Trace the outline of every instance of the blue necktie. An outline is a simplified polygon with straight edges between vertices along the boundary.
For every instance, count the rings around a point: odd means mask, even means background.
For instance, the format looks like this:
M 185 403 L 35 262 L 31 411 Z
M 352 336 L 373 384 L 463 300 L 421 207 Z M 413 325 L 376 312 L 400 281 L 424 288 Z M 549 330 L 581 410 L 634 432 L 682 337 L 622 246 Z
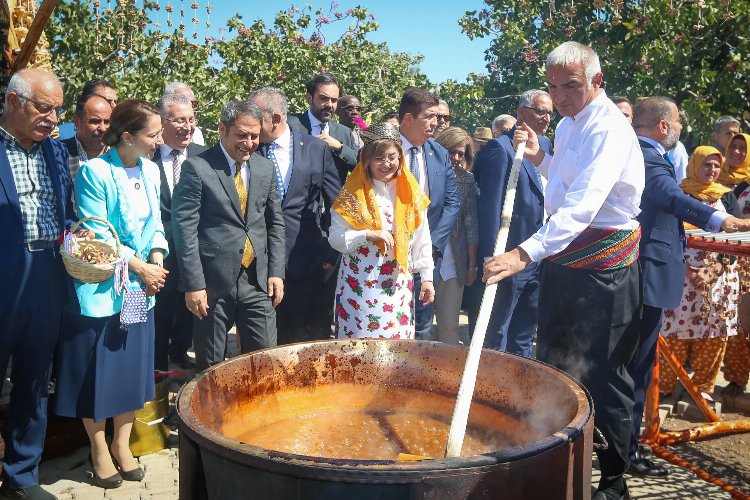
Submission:
M 281 175 L 279 164 L 274 152 L 277 146 L 277 143 L 271 143 L 268 145 L 267 156 L 272 162 L 274 166 L 278 193 L 281 201 L 283 201 L 285 194 L 284 184 L 283 179 Z
M 411 147 L 410 150 L 411 155 L 410 162 L 410 170 L 413 175 L 418 184 L 420 180 L 420 176 L 419 165 L 417 156 L 419 153 L 419 148 L 415 147 Z
M 531 168 L 534 174 L 534 175 L 539 187 L 541 188 L 543 187 L 542 178 L 542 177 L 538 170 L 533 164 L 533 163 L 529 161 L 530 165 L 531 163 Z

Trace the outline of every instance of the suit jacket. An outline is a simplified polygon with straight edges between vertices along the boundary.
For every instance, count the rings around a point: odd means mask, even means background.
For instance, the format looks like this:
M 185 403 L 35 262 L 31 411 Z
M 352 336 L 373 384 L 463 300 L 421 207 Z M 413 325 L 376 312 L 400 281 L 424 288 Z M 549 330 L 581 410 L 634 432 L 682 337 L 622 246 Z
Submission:
M 340 152 L 332 152 L 338 170 L 342 186 L 345 181 L 347 174 L 353 170 L 357 163 L 359 149 L 354 142 L 351 129 L 338 123 L 333 121 L 328 121 L 329 135 L 340 141 L 343 145 Z M 312 135 L 312 128 L 307 111 L 301 113 L 288 116 L 288 124 L 293 130 L 297 130 L 303 134 Z
M 665 309 L 678 307 L 682 295 L 685 272 L 684 261 L 684 251 L 686 247 L 686 240 L 682 220 L 703 228 L 715 210 L 688 195 L 681 190 L 676 180 L 673 166 L 661 156 L 656 148 L 643 141 L 639 141 L 645 161 L 645 186 L 641 200 L 641 212 L 638 217 L 641 227 L 640 259 L 644 292 L 644 304 Z
M 457 282 L 463 287 L 466 283 L 468 267 L 468 245 L 478 245 L 477 188 L 473 175 L 469 172 L 462 170 L 456 170 L 456 181 L 461 203 L 459 216 L 449 239 L 454 258 Z
M 449 236 L 455 225 L 461 208 L 461 204 L 455 178 L 455 173 L 449 158 L 447 150 L 431 138 L 423 146 L 429 185 L 429 192 L 430 204 L 427 212 L 433 248 L 437 249 L 441 255 L 448 241 Z M 439 267 L 436 261 L 436 272 Z
M 174 249 L 174 241 L 172 227 L 172 194 L 170 191 L 163 162 L 161 156 L 161 149 L 158 146 L 152 160 L 158 166 L 161 180 L 160 204 L 161 216 L 164 227 L 166 239 L 170 249 Z M 170 273 L 167 277 L 164 290 L 175 290 L 179 281 L 179 267 L 177 263 L 176 253 L 172 252 L 165 259 L 164 266 Z M 187 158 L 193 157 L 207 149 L 207 147 L 191 143 L 187 147 Z M 171 171 L 168 175 L 174 175 Z
M 24 233 L 20 204 L 15 182 L 4 144 L 0 150 L 0 227 L 4 233 L 0 241 L 0 299 L 0 313 L 4 310 L 10 294 L 16 293 L 17 273 L 23 253 Z M 69 228 L 75 219 L 72 203 L 72 183 L 68 166 L 68 151 L 61 142 L 49 137 L 40 143 L 52 183 L 55 195 L 58 221 L 61 228 Z M 61 262 L 60 269 L 64 274 Z
M 70 156 L 78 156 L 78 151 L 75 134 L 74 136 L 68 138 L 61 141 L 65 146 Z
M 321 140 L 296 130 L 291 130 L 293 144 L 291 177 L 282 202 L 282 207 L 285 229 L 286 251 L 286 278 L 293 280 L 301 280 L 317 276 L 323 262 L 335 264 L 338 259 L 338 253 L 330 247 L 326 236 L 321 228 L 321 199 L 328 213 L 342 186 L 330 148 Z M 263 154 L 267 154 L 267 146 L 261 148 Z
M 487 142 L 476 158 L 476 167 L 482 172 L 479 182 L 479 258 L 494 256 L 494 248 L 501 222 L 501 214 L 515 151 L 512 145 L 514 127 L 511 131 Z M 544 191 L 535 172 L 536 168 L 530 160 L 524 159 L 520 170 L 508 239 L 505 251 L 515 248 L 535 233 L 544 224 Z M 538 136 L 540 146 L 547 154 L 550 150 L 550 140 L 543 136 Z
M 267 291 L 267 277 L 284 277 L 284 224 L 272 162 L 255 152 L 249 159 L 247 217 L 243 218 L 238 195 L 231 172 L 221 146 L 217 145 L 183 162 L 180 180 L 173 193 L 172 204 L 172 229 L 180 276 L 178 290 L 185 292 L 206 289 L 210 297 L 222 297 L 231 291 L 240 271 L 245 241 L 248 236 L 254 248 L 257 279 L 261 289 Z

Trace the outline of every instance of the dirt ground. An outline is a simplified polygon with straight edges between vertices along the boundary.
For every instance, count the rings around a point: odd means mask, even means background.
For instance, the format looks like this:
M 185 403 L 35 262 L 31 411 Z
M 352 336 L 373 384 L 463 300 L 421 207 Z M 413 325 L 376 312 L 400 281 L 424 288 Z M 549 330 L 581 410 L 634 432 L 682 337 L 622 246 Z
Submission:
M 750 433 L 743 433 L 679 444 L 666 447 L 668 451 L 686 460 L 718 478 L 750 495 Z M 682 430 L 703 423 L 698 419 L 685 421 L 684 417 L 670 416 L 662 426 L 664 430 Z M 732 413 L 724 412 L 721 416 L 722 420 L 750 418 L 750 414 Z

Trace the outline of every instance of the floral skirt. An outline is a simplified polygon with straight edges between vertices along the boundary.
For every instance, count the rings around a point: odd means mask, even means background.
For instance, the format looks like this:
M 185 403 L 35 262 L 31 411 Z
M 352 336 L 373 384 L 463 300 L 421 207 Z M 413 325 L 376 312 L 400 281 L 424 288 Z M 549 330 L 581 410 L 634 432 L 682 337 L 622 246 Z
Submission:
M 411 271 L 405 272 L 399 268 L 395 258 L 382 252 L 378 247 L 367 242 L 351 253 L 342 256 L 336 291 L 335 318 L 336 333 L 338 338 L 382 338 L 413 339 L 415 330 L 413 319 L 413 283 Z

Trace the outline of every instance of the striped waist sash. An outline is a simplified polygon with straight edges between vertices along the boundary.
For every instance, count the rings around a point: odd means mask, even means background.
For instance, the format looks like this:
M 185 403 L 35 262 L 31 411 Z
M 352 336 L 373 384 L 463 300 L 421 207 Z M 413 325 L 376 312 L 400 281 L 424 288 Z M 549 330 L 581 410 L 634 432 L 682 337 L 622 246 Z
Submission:
M 640 227 L 630 230 L 623 230 L 607 228 L 602 229 L 589 227 L 585 230 L 563 251 L 547 259 L 552 262 L 571 268 L 598 271 L 612 270 L 627 267 L 636 261 L 639 256 L 639 246 L 641 235 Z

